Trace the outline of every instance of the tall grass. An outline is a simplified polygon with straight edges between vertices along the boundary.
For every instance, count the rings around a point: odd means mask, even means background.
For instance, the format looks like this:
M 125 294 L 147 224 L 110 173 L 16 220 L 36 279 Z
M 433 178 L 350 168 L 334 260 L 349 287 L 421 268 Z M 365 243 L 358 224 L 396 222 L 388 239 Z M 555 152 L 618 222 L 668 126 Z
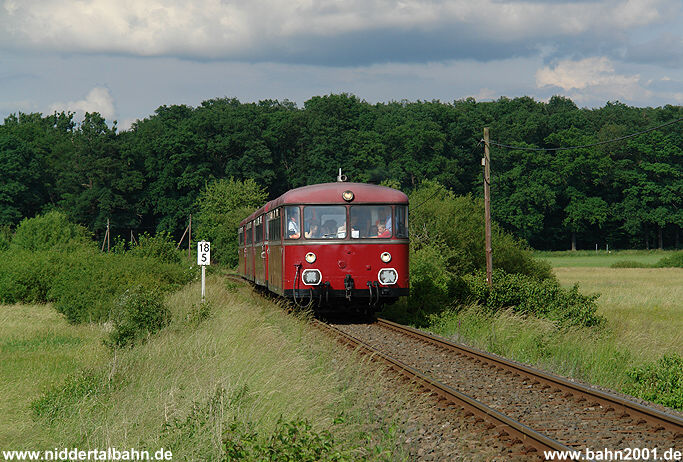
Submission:
M 335 342 L 313 330 L 306 321 L 288 315 L 244 286 L 230 283 L 215 275 L 207 280 L 207 305 L 199 306 L 200 288 L 195 284 L 165 299 L 173 320 L 169 326 L 132 349 L 116 349 L 107 363 L 70 376 L 45 393 L 34 396 L 34 422 L 25 424 L 21 437 L 15 434 L 14 443 L 26 447 L 128 447 L 171 450 L 177 460 L 217 460 L 235 435 L 257 435 L 266 447 L 270 436 L 294 430 L 312 440 L 328 431 L 334 447 L 346 460 L 402 458 L 406 455 L 395 431 L 395 411 L 408 401 L 392 388 L 362 360 L 340 353 Z

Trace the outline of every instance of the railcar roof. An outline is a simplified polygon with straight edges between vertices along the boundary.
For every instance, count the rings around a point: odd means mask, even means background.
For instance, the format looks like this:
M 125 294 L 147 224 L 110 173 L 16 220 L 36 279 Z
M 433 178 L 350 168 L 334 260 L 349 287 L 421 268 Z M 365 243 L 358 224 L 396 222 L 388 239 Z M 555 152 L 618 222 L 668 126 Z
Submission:
M 290 190 L 279 197 L 269 202 L 255 212 L 240 223 L 241 226 L 262 214 L 283 205 L 314 204 L 347 204 L 342 198 L 342 192 L 349 190 L 354 193 L 354 200 L 349 204 L 408 204 L 408 196 L 402 192 L 388 187 L 363 183 L 334 182 L 310 185 Z

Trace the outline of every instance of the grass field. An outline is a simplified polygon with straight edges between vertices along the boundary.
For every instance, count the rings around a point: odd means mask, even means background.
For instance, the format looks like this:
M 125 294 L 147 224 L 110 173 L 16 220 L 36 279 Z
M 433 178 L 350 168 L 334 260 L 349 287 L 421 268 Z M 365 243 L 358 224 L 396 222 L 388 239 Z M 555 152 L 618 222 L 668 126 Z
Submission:
M 172 312 L 172 324 L 144 344 L 112 353 L 101 344 L 105 334 L 101 326 L 69 325 L 49 306 L 0 306 L 0 397 L 0 449 L 50 449 L 54 447 L 172 449 L 175 460 L 219 460 L 227 440 L 246 447 L 254 434 L 260 443 L 275 431 L 301 431 L 300 439 L 328 444 L 324 431 L 332 431 L 335 447 L 349 460 L 381 460 L 406 458 L 394 421 L 409 399 L 384 387 L 390 386 L 363 361 L 338 349 L 336 342 L 312 329 L 306 320 L 291 316 L 244 284 L 229 282 L 217 275 L 207 278 L 207 294 L 210 310 L 198 310 L 199 287 L 194 284 L 167 298 Z M 40 416 L 32 414 L 31 403 L 40 403 Z M 311 428 L 298 423 L 301 419 L 310 422 Z

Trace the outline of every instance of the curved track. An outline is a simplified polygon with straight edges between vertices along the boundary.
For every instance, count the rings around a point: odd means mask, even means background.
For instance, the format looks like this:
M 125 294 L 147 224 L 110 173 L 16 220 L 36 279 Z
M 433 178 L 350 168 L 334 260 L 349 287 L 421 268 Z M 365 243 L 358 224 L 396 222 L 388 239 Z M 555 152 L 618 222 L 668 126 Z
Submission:
M 683 450 L 683 419 L 617 396 L 483 352 L 404 326 L 381 319 L 373 324 L 348 324 L 322 325 L 344 339 L 346 343 L 353 344 L 389 363 L 394 368 L 445 400 L 454 403 L 488 422 L 491 430 L 495 429 L 512 443 L 522 443 L 525 452 L 552 450 L 590 450 L 638 448 L 656 449 L 660 456 L 668 449 Z

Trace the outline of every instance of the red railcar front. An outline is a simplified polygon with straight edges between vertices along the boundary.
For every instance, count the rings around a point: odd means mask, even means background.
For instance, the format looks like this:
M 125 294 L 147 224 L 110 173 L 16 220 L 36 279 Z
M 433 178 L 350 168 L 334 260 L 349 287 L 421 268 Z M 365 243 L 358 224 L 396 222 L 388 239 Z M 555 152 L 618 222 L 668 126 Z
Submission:
M 289 191 L 260 209 L 242 222 L 241 233 L 248 233 L 250 224 L 254 227 L 262 224 L 264 231 L 258 237 L 254 233 L 253 244 L 249 246 L 245 237 L 241 237 L 240 257 L 247 256 L 239 267 L 242 275 L 274 292 L 293 299 L 298 303 L 314 303 L 316 307 L 327 307 L 335 309 L 350 307 L 372 311 L 385 303 L 390 303 L 409 293 L 408 241 L 408 197 L 401 192 L 387 187 L 357 183 L 338 182 L 307 186 Z M 261 257 L 265 262 L 257 262 L 250 269 L 249 254 L 255 260 Z M 259 273 L 263 266 L 268 272 L 265 278 Z

